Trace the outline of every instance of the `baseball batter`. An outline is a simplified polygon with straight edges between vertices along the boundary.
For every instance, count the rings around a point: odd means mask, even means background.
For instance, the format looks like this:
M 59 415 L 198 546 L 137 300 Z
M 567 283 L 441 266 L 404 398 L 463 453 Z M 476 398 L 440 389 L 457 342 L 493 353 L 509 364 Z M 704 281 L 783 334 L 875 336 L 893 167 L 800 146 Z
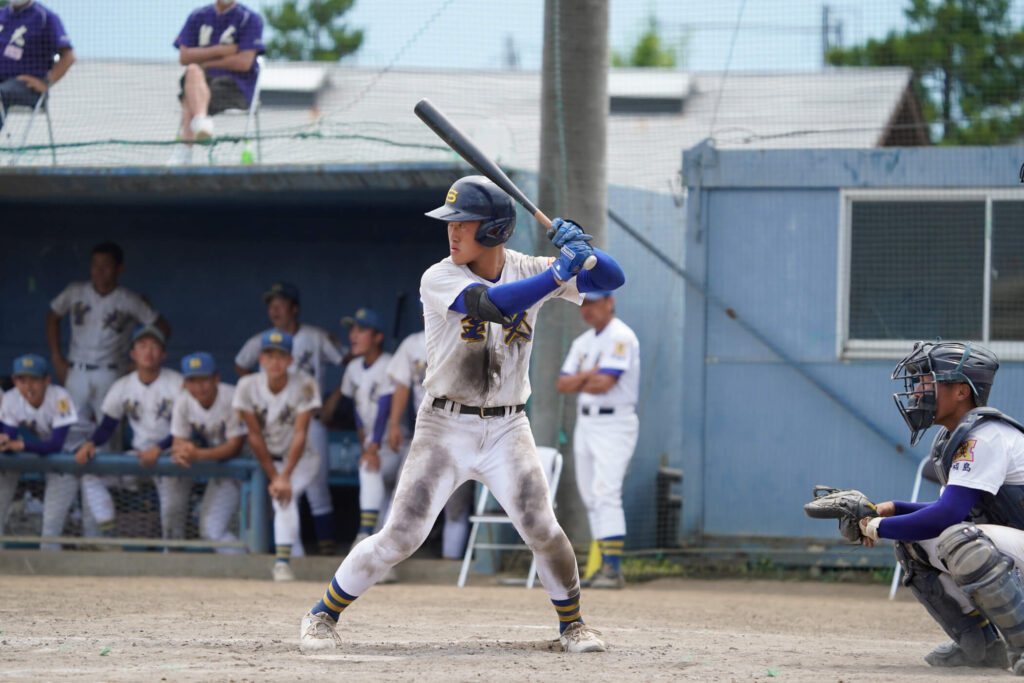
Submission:
M 247 434 L 246 426 L 232 406 L 236 387 L 220 381 L 214 358 L 207 352 L 196 352 L 183 357 L 181 367 L 186 391 L 180 393 L 174 404 L 171 422 L 172 447 L 171 456 L 173 462 L 187 469 L 194 462 L 202 460 L 222 461 L 237 456 L 242 450 Z M 228 527 L 239 506 L 241 485 L 239 480 L 229 477 L 208 479 L 200 505 L 199 531 L 202 538 L 214 541 L 233 542 L 239 539 Z M 222 553 L 238 553 L 240 549 L 218 547 L 216 551 Z
M 584 320 L 591 328 L 574 340 L 561 370 L 557 385 L 559 391 L 567 393 L 579 392 L 577 417 L 573 437 L 577 486 L 586 509 L 592 538 L 597 540 L 603 564 L 596 574 L 585 581 L 583 586 L 597 588 L 623 588 L 624 582 L 620 564 L 626 529 L 622 500 L 622 484 L 638 438 L 638 419 L 635 412 L 639 386 L 639 342 L 633 331 L 615 315 L 615 299 L 609 291 L 588 292 L 580 309 Z
M 419 409 L 415 431 L 395 495 L 392 511 L 383 529 L 354 548 L 343 561 L 321 600 L 302 619 L 300 633 L 301 650 L 312 651 L 337 648 L 342 642 L 334 627 L 341 612 L 396 564 L 410 555 L 424 540 L 441 509 L 458 486 L 471 479 L 482 481 L 492 492 L 535 555 L 539 575 L 559 617 L 561 647 L 570 652 L 604 651 L 597 632 L 582 623 L 579 576 L 574 551 L 555 518 L 524 405 L 530 394 L 528 368 L 538 310 L 545 301 L 556 296 L 579 304 L 582 291 L 617 289 L 625 280 L 620 267 L 610 256 L 587 245 L 588 236 L 574 223 L 555 219 L 553 241 L 560 251 L 556 259 L 526 255 L 504 247 L 515 227 L 515 211 L 511 198 L 483 176 L 468 176 L 457 181 L 448 192 L 444 204 L 426 215 L 446 222 L 449 256 L 428 269 L 421 278 L 427 352 L 426 395 Z M 598 257 L 595 269 L 580 273 L 583 263 L 592 253 Z
M 285 282 L 273 284 L 262 296 L 272 328 L 286 332 L 293 337 L 293 362 L 288 372 L 303 371 L 315 378 L 319 392 L 324 393 L 326 364 L 343 365 L 345 355 L 338 339 L 321 328 L 300 322 L 300 292 L 295 285 Z M 328 483 L 329 457 L 329 434 L 317 413 L 310 421 L 308 438 L 320 457 L 320 465 L 316 476 L 305 492 L 309 504 L 320 555 L 330 555 L 335 553 L 335 538 L 334 509 Z M 235 369 L 239 377 L 259 369 L 258 361 L 263 331 L 247 340 L 235 357 Z M 304 548 L 300 545 L 293 547 L 292 556 L 302 554 Z
M 28 452 L 45 455 L 62 451 L 70 429 L 77 421 L 76 409 L 68 392 L 61 387 L 51 384 L 46 361 L 41 356 L 29 354 L 14 359 L 12 375 L 15 387 L 4 393 L 0 402 L 0 452 Z M 78 490 L 78 478 L 72 474 L 46 472 L 42 524 L 42 536 L 60 536 L 70 507 Z M 0 471 L 0 535 L 2 535 L 5 517 L 14 495 L 18 477 L 18 472 Z M 60 550 L 60 544 L 44 543 L 40 547 L 45 550 Z
M 319 467 L 319 455 L 307 438 L 308 426 L 313 414 L 321 405 L 320 394 L 314 379 L 305 373 L 288 373 L 292 360 L 293 339 L 288 333 L 271 329 L 262 335 L 259 359 L 262 372 L 240 378 L 232 404 L 247 425 L 250 445 L 269 481 L 268 489 L 274 511 L 273 525 L 277 558 L 271 571 L 275 581 L 292 581 L 295 577 L 290 562 L 293 546 L 301 544 L 298 499 L 316 475 Z
M 132 448 L 142 466 L 152 466 L 172 442 L 170 427 L 173 406 L 182 388 L 183 377 L 177 372 L 161 366 L 166 358 L 164 333 L 153 324 L 138 328 L 133 334 L 130 355 L 137 369 L 114 382 L 103 401 L 102 410 L 103 420 L 86 442 L 77 449 L 74 459 L 83 465 L 96 456 L 97 448 L 107 442 L 122 419 L 126 419 L 132 430 Z M 183 540 L 188 509 L 188 499 L 192 483 L 191 476 L 153 476 L 159 498 L 162 538 Z M 99 524 L 102 535 L 113 535 L 115 510 L 109 488 L 118 478 L 85 473 L 82 477 L 82 493 L 84 502 Z

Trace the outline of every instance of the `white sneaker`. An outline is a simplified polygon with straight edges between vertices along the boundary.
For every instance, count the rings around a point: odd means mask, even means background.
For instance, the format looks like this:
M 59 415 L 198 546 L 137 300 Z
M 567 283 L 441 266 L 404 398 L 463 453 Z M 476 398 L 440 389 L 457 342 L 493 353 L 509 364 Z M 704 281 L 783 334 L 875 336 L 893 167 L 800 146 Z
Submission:
M 172 153 L 171 157 L 166 161 L 166 166 L 173 167 L 187 166 L 191 164 L 192 150 L 190 146 L 184 145 L 178 145 Z
M 193 117 L 190 123 L 190 129 L 194 133 L 196 141 L 205 141 L 213 138 L 213 118 L 207 115 L 198 115 Z
M 280 561 L 274 563 L 272 571 L 273 579 L 275 582 L 286 581 L 295 581 L 296 577 L 289 563 Z
M 314 614 L 310 612 L 302 618 L 300 630 L 300 651 L 307 652 L 314 651 L 331 650 L 339 648 L 342 644 L 341 638 L 336 631 L 336 623 L 327 613 L 320 613 Z
M 560 642 L 565 652 L 575 653 L 604 652 L 605 648 L 603 641 L 599 638 L 600 632 L 587 626 L 581 622 L 572 622 L 560 636 Z

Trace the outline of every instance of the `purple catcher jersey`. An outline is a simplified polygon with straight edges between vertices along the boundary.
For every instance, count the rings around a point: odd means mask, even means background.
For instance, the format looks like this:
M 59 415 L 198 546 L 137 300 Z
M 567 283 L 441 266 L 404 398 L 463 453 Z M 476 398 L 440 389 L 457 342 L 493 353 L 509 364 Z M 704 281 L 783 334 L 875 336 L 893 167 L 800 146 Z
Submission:
M 40 78 L 45 77 L 53 65 L 53 60 L 59 49 L 72 48 L 58 15 L 37 2 L 17 11 L 10 6 L 0 8 L 0 81 L 19 75 L 30 75 Z
M 215 3 L 195 10 L 189 17 L 174 42 L 174 47 L 206 47 L 222 44 L 237 44 L 239 51 L 254 50 L 260 55 L 265 52 L 262 36 L 263 22 L 258 13 L 236 2 L 227 12 L 218 13 Z M 259 68 L 255 59 L 247 72 L 239 72 L 222 69 L 212 68 L 207 70 L 209 76 L 227 75 L 232 77 L 248 101 L 252 101 Z

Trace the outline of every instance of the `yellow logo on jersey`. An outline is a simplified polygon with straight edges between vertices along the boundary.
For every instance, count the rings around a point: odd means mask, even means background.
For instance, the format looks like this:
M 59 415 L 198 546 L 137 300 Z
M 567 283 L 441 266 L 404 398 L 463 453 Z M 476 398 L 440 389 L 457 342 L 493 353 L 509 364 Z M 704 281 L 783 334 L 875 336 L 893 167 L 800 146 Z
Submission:
M 627 349 L 627 346 L 625 342 L 616 342 L 613 348 L 612 355 L 616 357 L 625 357 Z
M 524 311 L 516 314 L 512 319 L 510 323 L 502 326 L 505 332 L 504 341 L 506 345 L 510 344 L 518 339 L 528 342 L 532 340 L 532 327 L 527 320 L 527 312 Z
M 57 402 L 57 410 L 60 415 L 64 415 L 70 412 L 70 405 L 67 399 L 63 398 L 59 398 Z
M 450 189 L 447 194 L 446 199 L 446 203 L 453 203 L 457 200 L 458 193 L 455 189 Z
M 487 323 L 485 321 L 473 318 L 467 315 L 461 321 L 463 331 L 460 337 L 463 340 L 472 343 L 486 340 Z
M 189 367 L 194 369 L 201 367 L 201 358 L 191 358 L 189 361 Z
M 964 442 L 958 447 L 953 458 L 953 462 L 961 461 L 974 462 L 974 451 L 977 441 L 975 438 Z

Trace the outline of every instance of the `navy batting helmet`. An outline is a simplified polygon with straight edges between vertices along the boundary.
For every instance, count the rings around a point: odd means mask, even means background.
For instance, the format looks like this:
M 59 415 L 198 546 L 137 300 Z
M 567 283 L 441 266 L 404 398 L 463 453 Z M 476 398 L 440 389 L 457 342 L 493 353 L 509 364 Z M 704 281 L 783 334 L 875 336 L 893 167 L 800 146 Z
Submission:
M 430 217 L 448 222 L 457 221 L 482 221 L 475 235 L 476 241 L 489 248 L 506 242 L 511 236 L 515 227 L 516 215 L 512 200 L 509 196 L 490 180 L 483 176 L 474 175 L 462 178 L 455 182 L 447 193 L 445 204 L 425 214 Z
M 947 342 L 917 342 L 911 352 L 897 365 L 892 374 L 892 380 L 903 380 L 905 391 L 895 393 L 893 397 L 900 412 L 911 431 L 911 445 L 916 445 L 922 435 L 934 422 L 936 407 L 936 396 L 934 384 L 928 383 L 918 386 L 923 376 L 934 375 L 934 382 L 965 383 L 970 386 L 976 407 L 986 406 L 999 364 L 997 357 L 991 351 L 971 343 Z

